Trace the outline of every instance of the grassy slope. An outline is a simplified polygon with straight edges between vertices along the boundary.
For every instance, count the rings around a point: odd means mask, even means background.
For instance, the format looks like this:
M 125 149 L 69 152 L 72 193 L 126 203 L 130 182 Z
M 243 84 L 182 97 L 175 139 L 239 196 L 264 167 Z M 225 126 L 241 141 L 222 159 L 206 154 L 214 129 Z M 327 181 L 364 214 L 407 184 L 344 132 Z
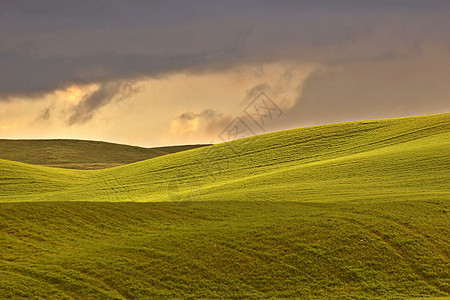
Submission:
M 450 114 L 432 116 L 347 123 L 284 131 L 178 153 L 110 169 L 85 172 L 54 169 L 0 161 L 4 183 L 0 189 L 0 200 L 5 201 L 151 201 L 155 202 L 186 200 L 222 200 L 326 201 L 402 200 L 408 200 L 432 198 L 447 199 L 449 194 L 447 186 L 448 181 L 450 138 Z M 21 182 L 31 194 L 15 189 Z M 2 192 L 17 190 L 14 194 Z
M 204 145 L 187 145 L 147 148 L 103 142 L 79 140 L 4 140 L 0 139 L 0 159 L 8 160 L 26 163 L 30 164 L 73 169 L 98 169 L 112 167 L 131 163 L 181 151 L 193 149 Z
M 449 169 L 450 114 L 431 116 L 338 124 L 286 131 L 174 154 L 116 168 L 93 171 L 62 170 L 0 161 L 0 271 L 0 293 L 3 297 L 78 297 L 87 295 L 93 298 L 221 297 L 234 298 L 287 297 L 338 299 L 358 298 L 363 299 L 389 298 L 396 299 L 433 296 L 448 296 L 450 292 Z M 125 201 L 153 201 L 141 203 Z

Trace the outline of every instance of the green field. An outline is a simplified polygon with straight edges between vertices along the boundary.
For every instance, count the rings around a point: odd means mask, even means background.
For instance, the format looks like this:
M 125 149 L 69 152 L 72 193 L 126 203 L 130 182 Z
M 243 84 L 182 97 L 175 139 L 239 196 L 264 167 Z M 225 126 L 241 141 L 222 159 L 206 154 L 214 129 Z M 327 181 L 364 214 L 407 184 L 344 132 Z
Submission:
M 364 121 L 320 126 L 283 131 L 157 157 L 148 160 L 101 170 L 74 170 L 37 166 L 0 159 L 0 298 L 109 299 L 201 298 L 210 299 L 287 298 L 310 299 L 388 299 L 445 298 L 450 296 L 450 113 L 430 116 Z M 28 162 L 26 151 L 13 160 Z M 41 157 L 38 165 L 53 165 Z

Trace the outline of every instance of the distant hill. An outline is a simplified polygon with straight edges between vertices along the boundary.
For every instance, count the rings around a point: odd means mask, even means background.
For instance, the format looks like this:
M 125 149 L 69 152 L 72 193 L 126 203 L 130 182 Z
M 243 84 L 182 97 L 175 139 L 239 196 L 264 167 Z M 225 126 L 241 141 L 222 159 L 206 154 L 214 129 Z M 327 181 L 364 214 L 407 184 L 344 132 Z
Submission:
M 197 148 L 208 145 L 187 145 L 147 148 L 98 141 L 76 140 L 65 139 L 43 140 L 18 140 L 0 139 L 0 159 L 2 159 L 36 165 L 73 169 L 100 169 L 118 166 L 148 159 L 164 155 Z

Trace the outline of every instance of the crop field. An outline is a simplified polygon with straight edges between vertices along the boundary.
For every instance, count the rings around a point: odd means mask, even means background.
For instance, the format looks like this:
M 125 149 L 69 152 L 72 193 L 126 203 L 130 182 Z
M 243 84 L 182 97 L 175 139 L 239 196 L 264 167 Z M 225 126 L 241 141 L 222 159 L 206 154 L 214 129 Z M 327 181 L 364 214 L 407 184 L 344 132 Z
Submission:
M 270 298 L 327 299 L 449 299 L 450 288 L 450 114 L 363 121 L 327 125 L 276 132 L 205 147 L 180 148 L 180 152 L 154 157 L 144 150 L 130 161 L 131 151 L 113 144 L 105 144 L 95 152 L 89 149 L 94 144 L 77 142 L 76 156 L 68 145 L 62 150 L 54 145 L 65 141 L 46 141 L 47 154 L 32 144 L 18 145 L 16 141 L 1 140 L 0 148 L 0 299 L 63 299 L 266 299 Z

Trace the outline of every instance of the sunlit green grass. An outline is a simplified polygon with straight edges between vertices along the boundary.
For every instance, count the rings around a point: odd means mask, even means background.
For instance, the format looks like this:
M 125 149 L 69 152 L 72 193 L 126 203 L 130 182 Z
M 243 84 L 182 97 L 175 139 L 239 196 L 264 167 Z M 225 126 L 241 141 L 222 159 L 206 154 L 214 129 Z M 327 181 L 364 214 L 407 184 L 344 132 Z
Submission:
M 173 154 L 115 168 L 88 171 L 47 168 L 0 160 L 0 298 L 98 298 L 102 299 L 207 298 L 392 299 L 447 297 L 450 292 L 450 200 L 450 114 L 346 123 L 285 131 Z
M 347 123 L 284 131 L 164 156 L 120 167 L 93 171 L 65 170 L 32 166 L 0 160 L 1 174 L 0 201 L 140 201 L 153 202 L 195 200 L 193 201 L 232 200 L 309 201 L 330 201 L 407 200 L 435 198 L 447 199 L 449 195 L 448 183 L 450 162 L 450 114 L 433 116 Z

